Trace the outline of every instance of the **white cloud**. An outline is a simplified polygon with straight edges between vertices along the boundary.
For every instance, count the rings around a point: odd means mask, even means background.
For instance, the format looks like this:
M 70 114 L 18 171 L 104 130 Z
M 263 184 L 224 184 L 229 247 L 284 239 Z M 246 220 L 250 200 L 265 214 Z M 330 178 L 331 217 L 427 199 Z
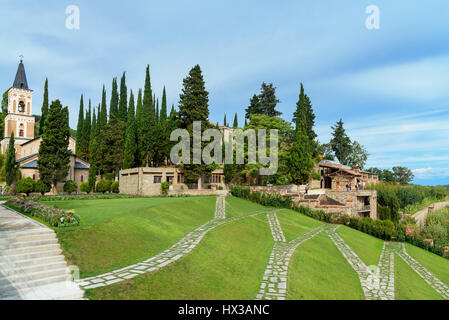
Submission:
M 449 168 L 438 168 L 428 167 L 426 168 L 419 168 L 412 170 L 415 176 L 415 178 L 426 179 L 424 178 L 444 177 L 449 177 Z

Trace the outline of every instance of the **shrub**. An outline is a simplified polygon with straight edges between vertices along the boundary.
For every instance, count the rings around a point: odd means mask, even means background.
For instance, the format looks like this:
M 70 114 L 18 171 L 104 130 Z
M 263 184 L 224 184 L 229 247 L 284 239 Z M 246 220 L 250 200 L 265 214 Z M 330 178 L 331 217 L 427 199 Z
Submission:
M 77 191 L 78 190 L 78 186 L 76 182 L 72 180 L 67 180 L 69 181 L 66 181 L 63 188 L 64 192 L 68 193 L 70 195 L 72 193 Z
M 96 186 L 96 191 L 104 194 L 105 193 L 110 191 L 111 189 L 112 181 L 104 179 L 103 179 L 99 181 L 98 182 Z
M 162 182 L 161 185 L 161 193 L 165 195 L 167 195 L 169 190 L 170 184 L 167 182 Z
M 111 184 L 111 192 L 115 193 L 115 194 L 119 193 L 119 181 L 117 181 Z
M 312 175 L 312 179 L 317 180 L 321 180 L 321 174 L 318 172 L 313 172 Z
M 35 186 L 35 182 L 32 178 L 28 177 L 19 181 L 18 185 L 17 183 L 16 191 L 20 193 L 25 193 L 28 197 L 30 193 L 34 191 Z
M 427 225 L 424 227 L 422 232 L 424 237 L 429 239 L 438 240 L 446 238 L 448 233 L 447 229 L 445 226 L 437 224 L 430 224 L 432 225 Z
M 43 195 L 51 190 L 51 186 L 47 184 L 41 179 L 40 179 L 36 182 L 35 186 L 34 191 L 39 193 L 42 195 Z
M 80 191 L 85 192 L 88 194 L 90 193 L 91 189 L 88 182 L 84 182 L 80 184 Z

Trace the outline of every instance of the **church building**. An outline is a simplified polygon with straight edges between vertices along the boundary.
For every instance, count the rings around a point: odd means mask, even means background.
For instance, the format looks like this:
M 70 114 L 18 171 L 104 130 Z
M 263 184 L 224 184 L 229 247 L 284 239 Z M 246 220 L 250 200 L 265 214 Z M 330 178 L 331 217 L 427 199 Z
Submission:
M 4 133 L 4 138 L 1 142 L 1 152 L 6 153 L 11 135 L 14 132 L 16 157 L 16 161 L 20 166 L 22 178 L 30 177 L 36 181 L 39 179 L 39 173 L 37 163 L 39 155 L 39 147 L 42 140 L 41 136 L 35 137 L 34 131 L 35 119 L 32 113 L 32 102 L 33 90 L 29 89 L 24 65 L 21 59 L 19 64 L 13 85 L 8 91 L 8 113 L 5 118 Z M 90 164 L 89 163 L 75 155 L 76 145 L 76 139 L 70 136 L 68 149 L 71 151 L 70 164 L 67 180 L 74 180 L 79 185 L 83 182 L 87 181 Z M 63 182 L 56 187 L 58 192 L 63 192 Z

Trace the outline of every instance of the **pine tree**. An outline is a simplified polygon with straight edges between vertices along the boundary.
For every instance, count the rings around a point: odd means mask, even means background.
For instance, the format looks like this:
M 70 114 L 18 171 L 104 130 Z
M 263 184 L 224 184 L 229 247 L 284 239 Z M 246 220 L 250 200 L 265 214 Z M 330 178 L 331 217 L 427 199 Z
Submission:
M 251 114 L 262 114 L 263 112 L 261 109 L 259 98 L 255 93 L 252 98 L 250 100 L 250 104 L 245 111 L 246 111 L 245 118 L 246 119 L 250 119 Z
M 111 95 L 110 110 L 110 116 L 115 115 L 113 116 L 117 116 L 119 112 L 119 106 L 118 108 L 119 102 L 119 96 L 118 91 L 117 78 L 113 78 L 112 85 Z
M 149 166 L 153 163 L 154 157 L 154 152 L 156 147 L 155 138 L 156 124 L 154 103 L 152 97 L 153 95 L 151 87 L 151 82 L 150 77 L 149 66 L 147 66 L 146 71 L 146 75 L 144 91 L 143 96 L 143 102 L 141 127 L 142 133 L 141 156 L 141 166 Z
M 194 121 L 201 121 L 201 130 L 203 131 L 209 128 L 210 126 L 208 119 L 209 115 L 208 94 L 205 87 L 205 83 L 200 66 L 197 65 L 191 69 L 188 76 L 183 81 L 183 88 L 180 96 L 178 116 L 181 128 L 187 129 L 192 137 Z M 183 169 L 185 180 L 189 183 L 196 183 L 201 174 L 210 174 L 210 168 L 204 164 L 184 164 Z M 193 148 L 193 143 L 191 143 L 191 148 Z
M 11 134 L 9 141 L 6 157 L 5 169 L 6 173 L 6 182 L 8 186 L 11 186 L 17 179 L 17 175 L 19 168 L 17 162 L 16 164 L 15 150 L 15 146 L 14 131 L 12 131 Z
M 344 124 L 341 118 L 335 125 L 336 126 L 332 126 L 333 131 L 332 134 L 333 138 L 330 142 L 330 146 L 339 162 L 344 165 L 348 164 L 349 159 L 348 159 L 352 151 L 352 145 L 351 141 L 346 132 L 343 126 Z
M 83 95 L 81 95 L 80 102 L 79 114 L 77 126 L 76 137 L 77 142 L 76 145 L 76 150 L 75 152 L 77 156 L 80 156 L 81 151 L 82 147 L 83 132 L 84 116 L 84 110 Z
M 223 126 L 226 126 L 227 128 L 227 123 L 226 114 L 224 114 L 224 117 Z
M 41 116 L 39 128 L 37 135 L 42 135 L 44 131 L 45 121 L 48 111 L 49 104 L 48 97 L 48 78 L 46 78 L 44 87 L 43 102 L 41 110 Z
M 45 129 L 40 146 L 39 151 L 38 167 L 40 177 L 45 183 L 50 184 L 55 188 L 58 182 L 64 182 L 68 173 L 70 162 L 70 151 L 68 150 L 70 131 L 68 120 L 68 108 L 63 106 L 59 100 L 56 100 L 51 103 L 45 123 Z
M 233 124 L 233 128 L 238 128 L 238 120 L 237 113 L 235 113 L 234 121 Z
M 282 113 L 276 110 L 275 108 L 279 101 L 276 97 L 275 91 L 276 89 L 271 82 L 269 85 L 264 82 L 263 81 L 261 88 L 261 92 L 258 97 L 259 98 L 260 110 L 262 110 L 263 114 L 270 116 L 280 116 Z
M 304 113 L 299 113 L 297 116 L 295 136 L 295 139 L 289 151 L 288 166 L 288 177 L 290 182 L 296 184 L 303 185 L 308 183 L 311 177 L 314 166 L 314 164 L 310 150 L 310 146 L 309 139 L 306 132 L 306 119 Z
M 136 142 L 137 141 L 136 132 L 135 118 L 134 97 L 131 89 L 130 96 L 128 114 L 126 130 L 126 138 L 124 150 L 123 161 L 123 169 L 133 168 L 135 164 L 135 156 L 137 147 Z
M 121 79 L 120 90 L 120 98 L 119 102 L 118 119 L 121 121 L 126 123 L 128 114 L 127 109 L 127 103 L 128 105 L 127 96 L 126 76 L 126 72 L 124 72 Z
M 316 139 L 317 135 L 314 130 L 315 120 L 315 116 L 311 102 L 309 97 L 304 92 L 304 88 L 302 82 L 300 85 L 300 92 L 299 99 L 297 103 L 297 108 L 293 116 L 293 122 L 296 123 L 296 119 L 299 113 L 303 113 L 306 121 L 305 126 L 306 132 L 309 139 L 312 154 L 316 157 L 318 150 L 317 151 L 318 145 Z

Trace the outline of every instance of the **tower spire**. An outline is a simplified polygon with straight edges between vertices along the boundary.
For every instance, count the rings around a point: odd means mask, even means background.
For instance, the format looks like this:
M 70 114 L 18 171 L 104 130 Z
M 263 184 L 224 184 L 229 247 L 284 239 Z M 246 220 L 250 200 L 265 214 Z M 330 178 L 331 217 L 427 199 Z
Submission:
M 23 55 L 20 55 L 20 61 L 16 74 L 14 82 L 12 87 L 14 88 L 23 89 L 29 90 L 27 80 L 24 66 L 23 61 Z

